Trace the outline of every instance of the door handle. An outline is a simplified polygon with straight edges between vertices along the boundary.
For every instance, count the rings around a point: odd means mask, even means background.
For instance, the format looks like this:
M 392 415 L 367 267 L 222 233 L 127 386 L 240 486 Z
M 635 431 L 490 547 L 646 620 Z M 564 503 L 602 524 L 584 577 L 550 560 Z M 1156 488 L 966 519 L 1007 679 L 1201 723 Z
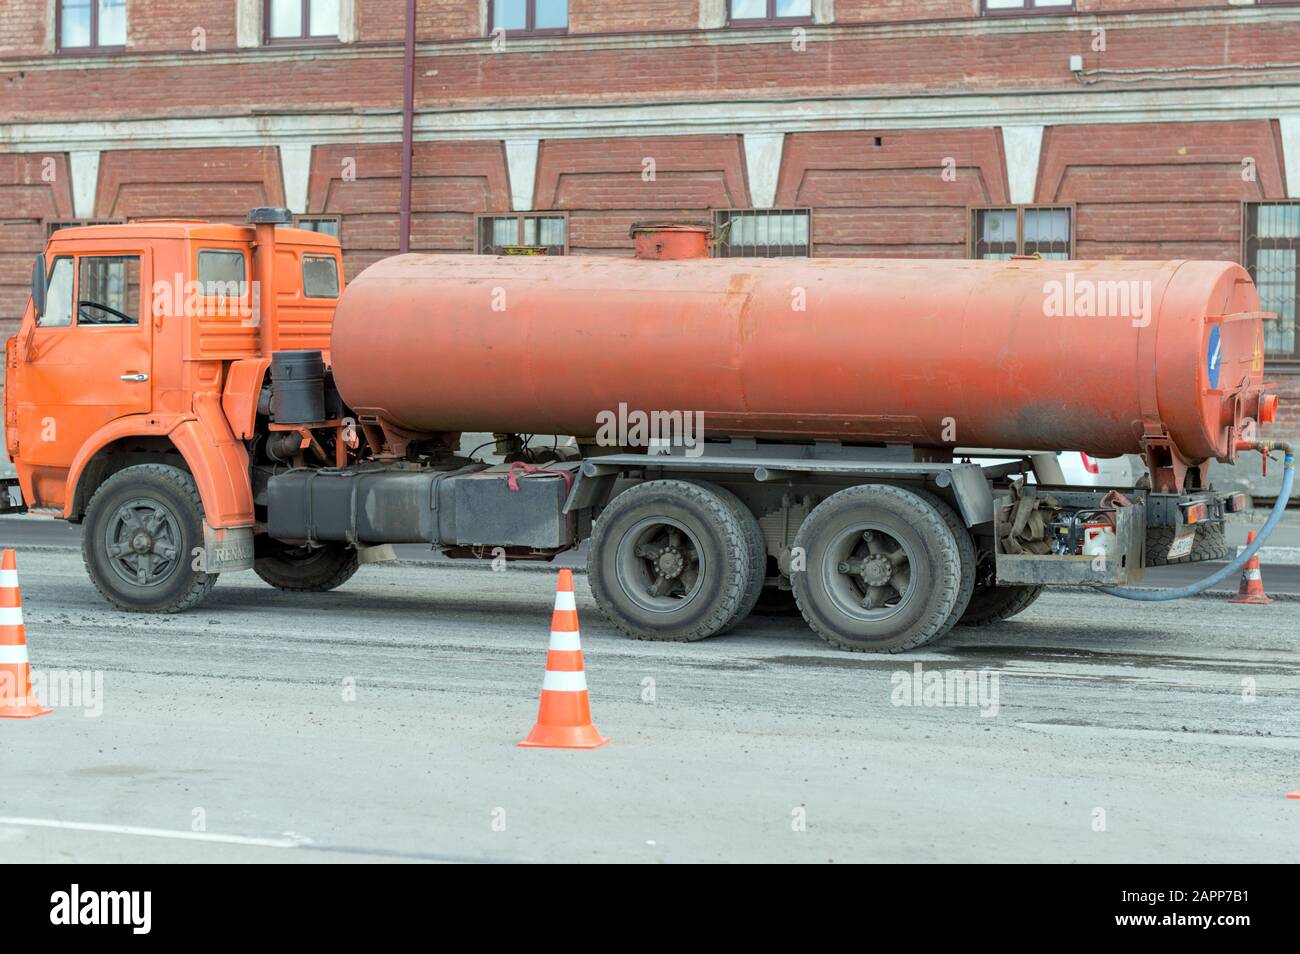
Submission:
M 149 375 L 144 373 L 130 373 L 126 374 L 120 375 L 120 380 L 130 382 L 145 382 L 149 380 Z

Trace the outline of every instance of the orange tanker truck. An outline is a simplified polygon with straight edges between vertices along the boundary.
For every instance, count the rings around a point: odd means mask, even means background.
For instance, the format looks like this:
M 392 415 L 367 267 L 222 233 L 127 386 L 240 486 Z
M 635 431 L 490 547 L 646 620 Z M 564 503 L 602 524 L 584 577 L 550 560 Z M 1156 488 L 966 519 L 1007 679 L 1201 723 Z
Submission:
M 1246 502 L 1208 487 L 1209 461 L 1232 461 L 1275 413 L 1262 380 L 1263 329 L 1258 296 L 1245 270 L 1226 262 L 805 260 L 711 258 L 706 227 L 647 223 L 634 228 L 634 258 L 402 255 L 373 264 L 345 287 L 337 240 L 290 227 L 286 210 L 254 209 L 246 227 L 175 221 L 58 230 L 34 264 L 31 300 L 6 352 L 5 437 L 17 471 L 6 507 L 82 523 L 85 564 L 100 593 L 123 610 L 172 613 L 198 604 L 222 573 L 249 569 L 284 590 L 329 591 L 395 544 L 417 543 L 466 559 L 548 559 L 589 541 L 589 580 L 594 598 L 614 625 L 639 639 L 698 640 L 736 627 L 761 599 L 789 598 L 817 633 L 843 649 L 898 652 L 932 641 L 957 624 L 993 623 L 1023 610 L 1048 584 L 1111 587 L 1137 582 L 1152 563 L 1224 557 L 1223 517 Z M 1067 487 L 1050 453 L 1065 447 L 1097 456 L 1143 454 L 1149 474 L 1138 487 Z M 495 464 L 461 453 L 462 433 L 491 433 L 505 460 Z M 995 465 L 962 448 L 1015 448 Z

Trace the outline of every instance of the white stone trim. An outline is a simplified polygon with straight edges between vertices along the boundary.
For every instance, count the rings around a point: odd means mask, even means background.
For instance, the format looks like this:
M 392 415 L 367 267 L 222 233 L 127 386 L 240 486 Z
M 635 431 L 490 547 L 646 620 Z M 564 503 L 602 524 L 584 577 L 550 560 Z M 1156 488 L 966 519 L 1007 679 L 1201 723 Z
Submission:
M 1286 183 L 1289 198 L 1300 199 L 1300 112 L 1279 116 L 1279 123 L 1285 166 Z
M 1037 178 L 1044 130 L 1044 125 L 1002 126 L 1002 134 L 1007 170 L 1010 202 L 1014 204 L 1032 204 L 1035 200 Z
M 263 25 L 262 21 L 263 7 L 263 0 L 237 0 L 236 13 L 236 20 L 237 46 L 241 48 L 256 48 L 263 46 Z
M 44 46 L 44 50 L 48 55 L 57 52 L 57 8 L 58 0 L 47 0 L 46 19 L 46 32 Z
M 745 133 L 742 137 L 748 177 L 751 206 L 757 209 L 770 209 L 774 206 L 783 154 L 785 133 Z
M 100 150 L 77 150 L 68 153 L 71 179 L 71 189 L 74 207 L 74 217 L 81 219 L 90 219 L 96 216 L 95 204 L 97 191 L 100 156 Z
M 354 43 L 358 39 L 357 16 L 357 7 L 356 0 L 339 0 L 340 20 L 338 37 L 340 42 L 344 44 Z
M 505 144 L 512 202 L 513 211 L 531 211 L 534 207 L 534 198 L 540 141 L 535 139 L 507 139 Z
M 700 6 L 698 22 L 699 28 L 703 30 L 723 28 L 726 24 L 727 18 L 727 0 L 700 0 Z
M 654 136 L 964 128 L 1272 119 L 1300 114 L 1300 84 L 1266 86 L 1144 90 L 1020 92 L 999 95 L 839 97 L 778 101 L 633 105 L 546 106 L 542 104 L 469 110 L 420 110 L 415 117 L 415 134 L 418 141 L 583 138 L 627 135 Z M 288 142 L 313 143 L 392 142 L 401 140 L 401 113 L 346 113 L 241 115 L 182 118 L 143 117 L 131 120 L 0 123 L 0 152 L 62 152 L 72 141 L 89 150 L 254 146 L 278 146 Z
M 306 214 L 313 147 L 311 143 L 290 142 L 280 144 L 279 153 L 286 206 L 296 215 Z

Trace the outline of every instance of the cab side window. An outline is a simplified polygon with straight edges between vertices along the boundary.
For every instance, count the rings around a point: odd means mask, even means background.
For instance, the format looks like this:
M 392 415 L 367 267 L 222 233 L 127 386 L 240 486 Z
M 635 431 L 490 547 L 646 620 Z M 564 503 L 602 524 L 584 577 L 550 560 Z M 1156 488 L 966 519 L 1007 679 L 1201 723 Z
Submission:
M 337 298 L 339 294 L 339 279 L 336 259 L 332 256 L 312 255 L 302 255 L 302 273 L 303 295 L 308 298 Z
M 55 259 L 48 275 L 46 290 L 46 303 L 44 313 L 38 318 L 37 323 L 40 327 L 66 327 L 72 324 L 74 281 L 73 260 L 69 257 L 60 257 Z
M 77 326 L 126 325 L 138 325 L 140 308 L 140 256 L 86 256 L 79 259 L 79 275 L 77 299 Z

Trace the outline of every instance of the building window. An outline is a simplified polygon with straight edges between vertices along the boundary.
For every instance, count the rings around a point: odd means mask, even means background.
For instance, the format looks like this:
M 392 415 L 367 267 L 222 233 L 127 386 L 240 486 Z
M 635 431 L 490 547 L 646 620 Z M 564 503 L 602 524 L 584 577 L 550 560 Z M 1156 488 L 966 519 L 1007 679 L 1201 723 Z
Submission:
M 1009 207 L 971 209 L 971 256 L 978 259 L 1008 259 L 1016 255 L 1037 255 L 1045 259 L 1067 260 L 1073 257 L 1073 209 L 1066 207 L 1013 206 Z
M 322 41 L 338 38 L 340 25 L 340 0 L 265 0 L 264 19 L 267 42 L 288 41 Z
M 806 257 L 810 256 L 811 211 L 807 209 L 788 209 L 784 210 L 717 210 L 714 214 L 715 238 L 714 257 Z
M 340 234 L 340 218 L 336 216 L 294 216 L 294 227 L 305 230 L 327 235 L 338 238 Z
M 747 26 L 773 22 L 781 23 L 792 22 L 812 22 L 812 0 L 729 0 L 728 19 L 730 24 Z
M 98 225 L 123 224 L 127 220 L 120 218 L 110 219 L 64 220 L 45 220 L 45 228 L 47 241 L 57 230 Z
M 1296 324 L 1300 284 L 1300 202 L 1248 203 L 1245 208 L 1243 239 L 1243 262 L 1256 285 L 1263 310 L 1277 314 L 1277 321 L 1264 322 L 1266 358 L 1287 361 L 1300 361 Z
M 568 27 L 568 0 L 491 0 L 491 31 L 501 30 L 532 33 L 565 32 Z
M 981 12 L 986 15 L 1010 15 L 1073 12 L 1074 8 L 1074 0 L 981 0 Z
M 59 50 L 111 50 L 124 48 L 126 43 L 126 0 L 59 0 L 57 7 L 57 45 Z
M 484 215 L 477 218 L 477 251 L 481 254 L 499 255 L 508 254 L 536 254 L 559 255 L 567 254 L 567 217 L 562 214 L 526 214 L 522 215 Z

